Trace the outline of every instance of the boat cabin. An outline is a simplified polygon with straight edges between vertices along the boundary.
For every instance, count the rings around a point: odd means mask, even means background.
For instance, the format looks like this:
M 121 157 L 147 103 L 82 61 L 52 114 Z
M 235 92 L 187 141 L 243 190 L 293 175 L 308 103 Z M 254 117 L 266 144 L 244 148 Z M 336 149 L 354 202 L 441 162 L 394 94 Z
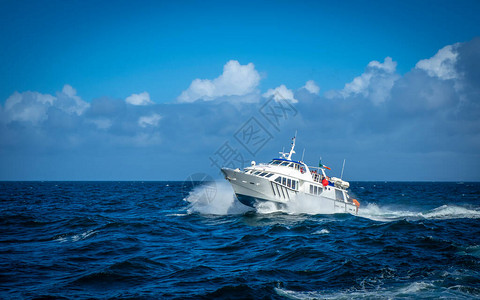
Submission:
M 294 161 L 278 158 L 274 159 L 269 163 L 269 165 L 276 166 L 276 165 L 280 166 L 284 166 L 289 167 L 296 170 L 302 171 L 303 174 L 307 169 L 305 164 L 301 162 Z

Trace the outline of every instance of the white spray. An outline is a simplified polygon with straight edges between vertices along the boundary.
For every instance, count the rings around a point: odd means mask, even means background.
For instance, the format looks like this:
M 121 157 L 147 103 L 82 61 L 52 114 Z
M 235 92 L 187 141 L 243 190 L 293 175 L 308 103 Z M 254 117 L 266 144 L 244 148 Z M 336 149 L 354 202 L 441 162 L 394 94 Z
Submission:
M 242 214 L 250 210 L 252 210 L 236 201 L 232 187 L 226 181 L 217 181 L 210 183 L 195 187 L 184 200 L 190 203 L 187 210 L 188 213 L 194 213 L 218 215 L 238 214 Z

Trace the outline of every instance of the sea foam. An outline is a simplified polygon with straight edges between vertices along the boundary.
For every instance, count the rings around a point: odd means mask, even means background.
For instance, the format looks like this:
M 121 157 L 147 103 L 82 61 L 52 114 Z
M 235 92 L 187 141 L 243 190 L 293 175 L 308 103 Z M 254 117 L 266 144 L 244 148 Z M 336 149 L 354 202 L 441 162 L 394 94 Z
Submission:
M 443 205 L 434 209 L 426 211 L 412 211 L 405 209 L 391 208 L 387 206 L 380 206 L 374 203 L 370 203 L 359 210 L 359 216 L 378 221 L 395 221 L 401 219 L 413 220 L 426 219 L 448 219 L 471 218 L 475 219 L 480 218 L 480 210 L 472 208 L 468 208 L 455 205 Z

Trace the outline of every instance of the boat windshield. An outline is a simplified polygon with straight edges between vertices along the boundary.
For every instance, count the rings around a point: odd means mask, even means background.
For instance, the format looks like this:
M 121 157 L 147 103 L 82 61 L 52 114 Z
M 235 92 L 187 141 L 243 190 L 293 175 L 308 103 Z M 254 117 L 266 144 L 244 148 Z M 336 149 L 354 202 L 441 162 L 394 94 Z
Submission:
M 288 161 L 277 159 L 272 159 L 274 160 L 270 161 L 269 165 L 276 166 L 274 165 L 281 166 L 286 166 L 290 168 L 292 168 L 296 170 L 300 170 L 301 168 L 306 169 L 305 163 L 301 162 Z
M 274 159 L 268 164 L 271 165 L 286 166 L 290 168 L 292 168 L 296 170 L 300 170 L 301 168 L 306 169 L 305 164 L 301 162 L 297 162 L 287 161 Z

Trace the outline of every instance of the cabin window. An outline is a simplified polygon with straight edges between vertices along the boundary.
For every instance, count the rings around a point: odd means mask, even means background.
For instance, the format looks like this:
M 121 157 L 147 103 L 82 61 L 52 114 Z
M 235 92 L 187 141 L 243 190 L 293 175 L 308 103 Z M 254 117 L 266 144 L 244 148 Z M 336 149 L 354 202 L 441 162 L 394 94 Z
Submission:
M 292 181 L 293 180 L 289 179 L 287 181 L 287 186 L 290 187 L 291 187 L 291 183 Z
M 283 162 L 279 165 L 284 166 L 285 166 L 289 164 L 288 162 Z
M 268 173 L 265 172 L 263 173 L 262 173 L 258 176 L 262 176 L 262 177 L 266 175 Z
M 277 182 L 281 184 L 282 177 L 277 177 L 275 180 L 275 182 Z
M 267 178 L 268 178 L 274 175 L 273 173 L 270 173 L 265 176 Z
M 351 197 L 346 193 L 345 194 L 347 202 L 351 202 L 349 203 L 353 202 Z
M 313 185 L 310 185 L 310 193 L 313 194 Z
M 296 189 L 296 181 L 294 180 L 292 180 L 292 189 Z
M 274 161 L 270 164 L 273 165 L 277 165 L 281 163 L 280 161 Z
M 282 184 L 285 185 L 286 185 L 286 178 L 282 177 Z
M 344 196 L 342 191 L 337 189 L 335 189 L 336 200 L 343 201 L 344 201 Z

